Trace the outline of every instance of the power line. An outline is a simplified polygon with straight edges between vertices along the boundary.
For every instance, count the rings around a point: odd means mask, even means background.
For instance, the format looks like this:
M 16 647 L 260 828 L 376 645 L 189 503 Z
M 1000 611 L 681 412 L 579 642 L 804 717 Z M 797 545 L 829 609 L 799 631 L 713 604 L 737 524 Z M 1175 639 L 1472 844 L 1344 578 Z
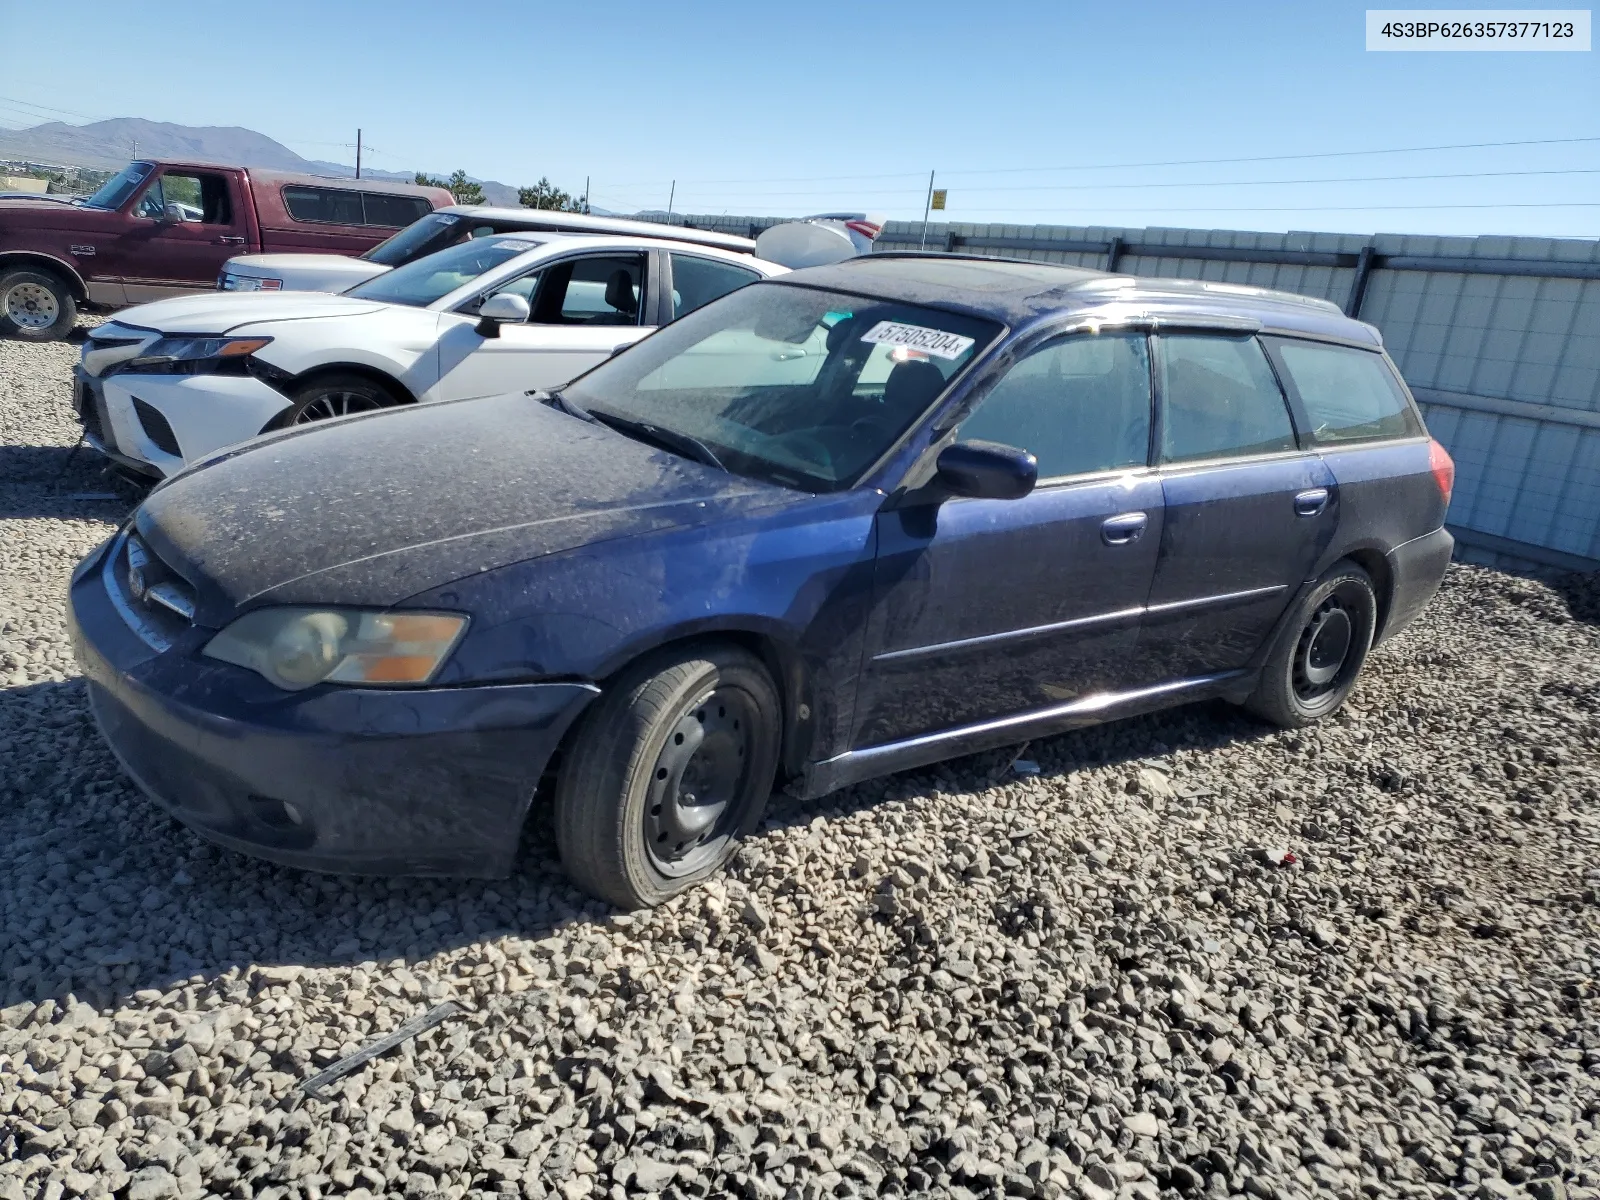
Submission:
M 1288 207 L 1272 206 L 1195 208 L 1191 207 L 1148 208 L 1141 206 L 1132 206 L 1122 211 L 1144 213 L 1226 213 L 1295 212 L 1433 211 L 1438 210 L 1473 209 L 1570 208 L 1600 208 L 1600 202 L 1513 202 L 1507 203 L 1436 204 L 1385 205 L 1380 204 Z M 1041 212 L 1105 213 L 1106 207 L 1067 210 L 1041 209 L 1037 207 L 996 209 L 987 207 L 984 212 Z
M 1592 175 L 1600 174 L 1600 168 L 1563 168 L 1543 170 L 1493 172 L 1475 172 L 1274 180 L 1231 180 L 1141 183 L 1007 185 L 972 185 L 964 191 L 967 196 L 1014 192 L 1096 191 L 1189 188 L 1227 188 L 1316 185 L 1375 182 L 1447 180 Z M 737 197 L 767 197 L 778 198 L 838 195 L 838 188 L 821 189 L 756 191 L 738 191 L 731 194 Z M 896 189 L 879 195 L 912 195 L 910 189 Z
M 1470 149 L 1483 149 L 1543 145 L 1564 145 L 1600 142 L 1600 136 L 1434 145 L 1298 154 L 1249 156 L 1225 158 L 1024 167 L 945 169 L 946 176 L 1129 169 L 1266 162 L 1302 161 L 1315 159 Z M 695 185 L 716 184 L 847 181 L 877 179 L 922 179 L 922 171 L 827 176 L 818 175 L 733 179 L 702 179 L 684 181 Z M 654 186 L 663 180 L 619 182 L 616 186 Z

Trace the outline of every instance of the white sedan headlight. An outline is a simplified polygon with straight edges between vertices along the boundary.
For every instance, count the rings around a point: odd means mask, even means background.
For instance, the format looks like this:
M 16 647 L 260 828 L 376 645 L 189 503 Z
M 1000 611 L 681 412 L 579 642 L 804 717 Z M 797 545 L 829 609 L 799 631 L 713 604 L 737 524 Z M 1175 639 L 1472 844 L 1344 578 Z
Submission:
M 468 623 L 466 616 L 445 613 L 285 607 L 260 609 L 243 615 L 213 637 L 202 652 L 207 656 L 254 670 L 280 688 L 296 692 L 324 682 L 371 686 L 417 685 L 428 682 L 456 644 Z

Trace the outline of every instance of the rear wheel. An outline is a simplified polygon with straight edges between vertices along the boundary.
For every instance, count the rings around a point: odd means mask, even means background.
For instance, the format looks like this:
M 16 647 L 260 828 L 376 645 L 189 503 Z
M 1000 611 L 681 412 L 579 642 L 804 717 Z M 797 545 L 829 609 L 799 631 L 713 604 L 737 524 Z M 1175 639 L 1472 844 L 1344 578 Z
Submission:
M 780 739 L 780 701 L 769 674 L 759 659 L 733 646 L 705 646 L 647 661 L 622 675 L 586 717 L 559 775 L 555 799 L 556 833 L 564 868 L 575 883 L 592 894 L 628 910 L 658 905 L 718 870 L 733 853 L 740 838 L 758 823 L 773 785 Z
M 275 427 L 284 427 L 355 414 L 397 405 L 404 402 L 392 389 L 369 377 L 352 373 L 340 373 L 321 376 L 300 385 L 292 394 L 293 405 L 275 422 Z
M 64 279 L 49 271 L 25 268 L 0 273 L 0 333 L 24 340 L 41 342 L 60 340 L 66 337 L 75 325 L 77 309 L 75 297 Z
M 1299 603 L 1269 654 L 1256 690 L 1246 702 L 1246 707 L 1270 722 L 1289 729 L 1307 725 L 1335 711 L 1349 695 L 1368 654 L 1376 628 L 1377 602 L 1371 579 L 1359 566 L 1345 561 L 1328 572 Z

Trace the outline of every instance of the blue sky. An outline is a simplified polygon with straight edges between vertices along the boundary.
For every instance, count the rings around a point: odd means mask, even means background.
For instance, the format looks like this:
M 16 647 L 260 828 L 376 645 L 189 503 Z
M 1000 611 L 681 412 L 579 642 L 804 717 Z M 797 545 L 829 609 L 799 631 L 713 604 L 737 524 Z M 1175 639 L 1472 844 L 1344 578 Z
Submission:
M 595 205 L 620 210 L 666 206 L 675 179 L 677 211 L 786 215 L 846 207 L 920 219 L 929 169 L 950 192 L 949 220 L 1319 230 L 1600 235 L 1600 66 L 1592 53 L 1366 53 L 1362 5 L 1347 3 L 882 3 L 854 8 L 716 2 L 480 5 L 410 0 L 316 3 L 286 0 L 227 11 L 75 1 L 71 6 L 0 0 L 0 124 L 29 125 L 28 113 L 74 120 L 112 116 L 253 127 L 309 157 L 348 160 L 356 126 L 364 127 L 374 167 L 468 172 L 518 185 L 546 176 L 575 192 L 589 175 Z M 1305 158 L 1281 156 L 1571 138 L 1589 142 Z M 1273 161 L 1104 169 L 1107 165 L 1255 157 Z

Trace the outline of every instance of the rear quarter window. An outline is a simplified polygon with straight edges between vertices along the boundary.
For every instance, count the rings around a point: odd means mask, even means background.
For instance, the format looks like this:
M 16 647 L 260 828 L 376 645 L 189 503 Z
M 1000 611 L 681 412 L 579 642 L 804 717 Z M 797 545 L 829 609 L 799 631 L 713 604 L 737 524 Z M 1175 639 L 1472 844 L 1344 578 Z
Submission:
M 285 186 L 282 191 L 284 205 L 292 219 L 300 222 L 356 226 L 403 227 L 431 213 L 432 209 L 425 198 L 394 194 L 363 192 L 345 189 L 307 186 Z
M 1420 435 L 1421 426 L 1395 374 L 1381 353 L 1349 347 L 1284 339 L 1273 339 L 1274 352 L 1306 418 L 1306 432 L 1313 443 L 1322 445 Z

